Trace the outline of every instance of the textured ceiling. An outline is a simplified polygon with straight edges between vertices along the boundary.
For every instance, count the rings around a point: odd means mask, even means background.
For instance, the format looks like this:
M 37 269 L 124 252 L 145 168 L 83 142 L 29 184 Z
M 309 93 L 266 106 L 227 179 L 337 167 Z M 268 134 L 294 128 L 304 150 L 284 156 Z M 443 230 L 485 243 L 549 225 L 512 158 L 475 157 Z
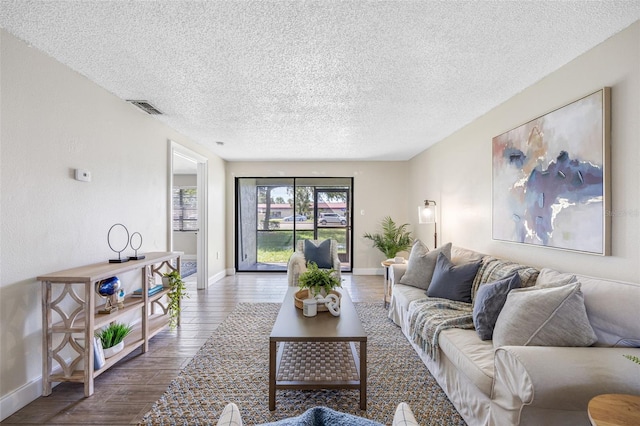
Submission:
M 165 114 L 157 118 L 227 160 L 402 160 L 411 158 L 640 18 L 640 1 L 536 1 L 530 2 L 480 1 L 464 2 L 442 1 L 72 1 L 1 1 L 0 26 L 55 58 L 121 98 L 148 100 Z

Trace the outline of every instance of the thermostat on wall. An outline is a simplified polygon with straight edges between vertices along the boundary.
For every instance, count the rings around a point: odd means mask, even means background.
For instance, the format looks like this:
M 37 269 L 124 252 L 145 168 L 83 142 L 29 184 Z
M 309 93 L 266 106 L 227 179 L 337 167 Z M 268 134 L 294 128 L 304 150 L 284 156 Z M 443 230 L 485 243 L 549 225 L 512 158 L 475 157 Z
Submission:
M 81 169 L 76 169 L 75 172 L 75 179 L 79 181 L 90 182 L 91 180 L 91 174 L 92 173 L 87 170 Z

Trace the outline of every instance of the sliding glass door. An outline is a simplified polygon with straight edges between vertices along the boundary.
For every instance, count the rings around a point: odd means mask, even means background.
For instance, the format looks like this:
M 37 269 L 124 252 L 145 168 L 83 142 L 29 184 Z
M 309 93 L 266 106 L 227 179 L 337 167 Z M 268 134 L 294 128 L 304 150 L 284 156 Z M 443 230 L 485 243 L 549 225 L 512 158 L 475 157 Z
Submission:
M 351 252 L 352 228 L 351 224 L 352 178 L 236 178 L 236 268 L 237 272 L 256 271 L 286 271 L 287 262 L 299 240 L 332 238 L 338 241 L 339 254 L 343 271 L 351 271 Z

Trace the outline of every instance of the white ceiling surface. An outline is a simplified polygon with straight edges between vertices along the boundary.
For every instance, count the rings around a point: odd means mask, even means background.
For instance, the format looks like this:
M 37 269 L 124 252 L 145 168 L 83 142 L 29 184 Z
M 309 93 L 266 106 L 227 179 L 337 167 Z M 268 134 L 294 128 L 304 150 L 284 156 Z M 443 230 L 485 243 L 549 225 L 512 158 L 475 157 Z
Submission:
M 529 2 L 479 1 L 464 2 L 442 1 L 270 1 L 1 1 L 0 25 L 13 34 L 45 52 L 121 98 L 148 100 L 165 114 L 157 118 L 227 160 L 406 160 L 431 146 L 640 18 L 640 1 L 537 1 Z

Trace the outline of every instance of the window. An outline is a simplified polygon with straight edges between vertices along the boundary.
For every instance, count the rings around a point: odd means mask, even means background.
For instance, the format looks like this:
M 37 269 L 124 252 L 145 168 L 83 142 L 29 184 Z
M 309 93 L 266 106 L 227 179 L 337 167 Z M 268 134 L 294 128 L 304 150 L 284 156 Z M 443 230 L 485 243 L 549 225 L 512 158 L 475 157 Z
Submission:
M 236 177 L 236 268 L 237 272 L 258 271 L 287 271 L 287 261 L 296 248 L 299 241 L 306 239 L 332 239 L 338 241 L 338 255 L 341 261 L 341 271 L 351 271 L 353 233 L 351 213 L 353 178 L 347 177 L 283 177 L 279 178 L 263 177 Z
M 173 231 L 198 231 L 197 195 L 197 187 L 173 187 Z

